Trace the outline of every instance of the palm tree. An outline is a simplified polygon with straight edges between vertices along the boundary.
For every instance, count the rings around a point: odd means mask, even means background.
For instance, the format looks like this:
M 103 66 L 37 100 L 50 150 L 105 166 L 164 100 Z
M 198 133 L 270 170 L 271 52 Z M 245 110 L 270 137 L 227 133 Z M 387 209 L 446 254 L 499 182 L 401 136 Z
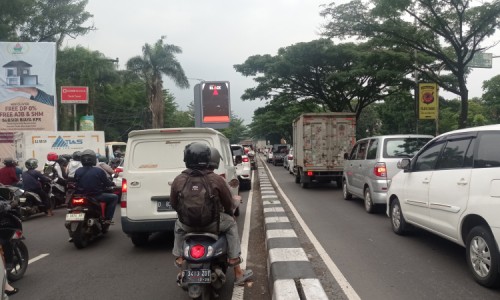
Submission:
M 147 95 L 149 102 L 149 108 L 151 115 L 152 128 L 160 128 L 164 126 L 164 98 L 162 74 L 170 77 L 179 88 L 189 88 L 189 83 L 184 71 L 175 56 L 178 53 L 182 53 L 181 47 L 164 43 L 165 36 L 163 36 L 153 45 L 145 44 L 142 49 L 142 56 L 136 56 L 128 60 L 127 65 L 127 69 L 135 73 L 145 82 L 146 86 Z

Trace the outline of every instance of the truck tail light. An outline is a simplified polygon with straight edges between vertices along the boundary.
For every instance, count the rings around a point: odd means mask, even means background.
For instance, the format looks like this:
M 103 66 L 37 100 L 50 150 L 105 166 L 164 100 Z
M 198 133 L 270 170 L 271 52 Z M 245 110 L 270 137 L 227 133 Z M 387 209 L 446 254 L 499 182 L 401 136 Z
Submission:
M 387 177 L 387 171 L 385 163 L 377 163 L 374 167 L 374 172 L 375 176 L 380 177 Z
M 312 172 L 314 171 L 307 171 L 307 176 L 311 177 L 311 175 L 312 177 L 314 173 Z

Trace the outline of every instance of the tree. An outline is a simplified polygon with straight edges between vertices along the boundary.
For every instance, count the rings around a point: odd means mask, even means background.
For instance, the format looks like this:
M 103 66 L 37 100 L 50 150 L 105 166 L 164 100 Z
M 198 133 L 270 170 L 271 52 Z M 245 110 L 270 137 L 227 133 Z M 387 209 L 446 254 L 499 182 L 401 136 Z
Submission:
M 34 13 L 34 8 L 35 0 L 18 0 L 14 1 L 0 1 L 0 41 L 16 41 L 18 38 L 17 31 L 20 27 L 27 22 L 29 17 Z
M 164 99 L 162 74 L 174 80 L 174 83 L 181 88 L 189 88 L 189 83 L 184 71 L 174 54 L 182 53 L 181 47 L 169 44 L 164 44 L 165 37 L 161 37 L 154 45 L 145 44 L 142 49 L 143 55 L 131 58 L 127 63 L 127 69 L 138 75 L 145 82 L 147 93 L 147 97 L 149 101 L 149 106 L 152 122 L 152 128 L 161 128 L 164 124 Z
M 330 19 L 324 27 L 326 37 L 358 37 L 364 39 L 376 38 L 390 45 L 397 45 L 408 48 L 435 59 L 435 64 L 419 63 L 414 66 L 425 77 L 437 83 L 444 89 L 461 97 L 461 109 L 459 121 L 459 128 L 467 127 L 468 101 L 468 90 L 466 84 L 468 69 L 467 65 L 477 52 L 486 50 L 493 46 L 484 46 L 483 42 L 495 32 L 500 23 L 500 0 L 473 6 L 473 0 L 461 0 L 457 1 L 439 0 L 432 1 L 426 0 L 383 0 L 367 3 L 360 0 L 354 0 L 346 4 L 338 5 L 332 3 L 325 7 L 321 15 Z M 455 80 L 450 80 L 449 76 L 441 76 L 439 71 L 444 70 L 450 71 Z
M 498 75 L 493 77 L 489 80 L 483 82 L 483 88 L 484 92 L 481 98 L 484 100 L 484 104 L 487 108 L 489 113 L 489 117 L 492 122 L 497 124 L 500 123 L 500 75 Z
M 247 136 L 247 129 L 245 125 L 243 123 L 243 119 L 240 119 L 238 116 L 231 113 L 231 117 L 229 127 L 220 130 L 220 132 L 224 134 L 230 141 L 231 144 L 238 144 L 243 138 L 243 137 Z
M 246 76 L 259 76 L 254 79 L 258 84 L 256 88 L 247 89 L 242 97 L 243 100 L 283 98 L 292 101 L 297 101 L 322 107 L 324 111 L 340 112 L 345 111 L 355 112 L 358 118 L 364 108 L 370 104 L 383 99 L 396 91 L 393 87 L 403 87 L 411 83 L 404 78 L 411 68 L 411 61 L 409 56 L 373 43 L 366 43 L 358 45 L 351 43 L 335 45 L 329 39 L 322 39 L 304 43 L 300 43 L 279 49 L 277 56 L 263 55 L 257 55 L 250 57 L 242 64 L 234 66 L 236 70 Z

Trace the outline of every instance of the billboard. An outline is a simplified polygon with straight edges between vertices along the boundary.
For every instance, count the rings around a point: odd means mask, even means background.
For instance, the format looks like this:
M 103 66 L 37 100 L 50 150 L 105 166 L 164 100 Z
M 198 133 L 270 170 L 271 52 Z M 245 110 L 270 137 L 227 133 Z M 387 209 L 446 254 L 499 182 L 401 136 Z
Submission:
M 419 83 L 419 103 L 418 107 L 419 115 L 419 119 L 437 119 L 438 117 L 439 102 L 438 93 L 438 88 L 436 83 Z
M 8 132 L 46 130 L 53 131 L 57 129 L 57 108 L 55 76 L 56 68 L 56 44 L 52 42 L 0 42 L 0 132 Z M 0 143 L 0 156 L 12 156 L 13 150 L 13 143 Z
M 194 87 L 195 96 L 195 123 L 197 127 L 208 127 L 216 129 L 227 128 L 230 122 L 230 115 L 231 111 L 230 106 L 230 85 L 228 81 L 204 81 Z

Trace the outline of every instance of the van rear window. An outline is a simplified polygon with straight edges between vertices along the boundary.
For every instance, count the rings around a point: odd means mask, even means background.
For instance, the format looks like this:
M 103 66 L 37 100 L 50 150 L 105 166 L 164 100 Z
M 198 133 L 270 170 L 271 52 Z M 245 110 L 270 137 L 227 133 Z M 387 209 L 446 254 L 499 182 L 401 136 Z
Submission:
M 384 144 L 385 145 L 384 149 L 383 158 L 400 158 L 404 157 L 411 158 L 429 141 L 432 139 L 430 138 L 425 138 L 391 138 L 385 139 Z
M 166 141 L 161 139 L 156 140 L 140 141 L 134 143 L 131 151 L 133 151 L 129 157 L 131 159 L 127 163 L 131 169 L 140 170 L 148 169 L 149 170 L 163 170 L 181 168 L 185 168 L 184 157 L 184 150 L 186 145 L 193 142 L 193 140 L 170 140 Z M 201 140 L 198 142 L 206 142 Z

